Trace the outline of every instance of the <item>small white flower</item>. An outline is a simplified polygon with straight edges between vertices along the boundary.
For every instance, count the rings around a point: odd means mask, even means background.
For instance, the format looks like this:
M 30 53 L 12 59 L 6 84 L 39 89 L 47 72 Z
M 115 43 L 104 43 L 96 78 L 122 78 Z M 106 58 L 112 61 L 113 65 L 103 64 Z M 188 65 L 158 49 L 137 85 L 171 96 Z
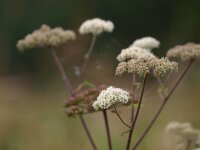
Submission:
M 154 48 L 158 48 L 160 46 L 160 42 L 154 38 L 149 36 L 150 37 L 145 37 L 135 40 L 131 46 L 129 47 L 135 46 L 140 47 L 145 49 L 149 49 L 150 50 Z
M 94 35 L 98 35 L 102 33 L 103 32 L 112 32 L 114 28 L 114 24 L 110 21 L 106 21 L 99 18 L 95 18 L 93 19 L 87 20 L 84 22 L 82 24 L 79 29 L 80 34 L 85 34 L 92 33 Z
M 135 59 L 146 58 L 150 58 L 155 57 L 155 55 L 149 51 L 145 49 L 139 47 L 133 46 L 122 50 L 120 54 L 117 56 L 117 60 L 120 62 L 125 61 L 131 59 Z
M 113 105 L 116 104 L 121 103 L 125 104 L 129 102 L 129 93 L 126 91 L 122 89 L 118 88 L 116 88 L 111 86 L 109 87 L 105 90 L 101 91 L 101 92 L 97 98 L 97 100 L 93 103 L 94 104 L 92 105 L 95 110 L 103 109 L 101 110 L 107 109 Z

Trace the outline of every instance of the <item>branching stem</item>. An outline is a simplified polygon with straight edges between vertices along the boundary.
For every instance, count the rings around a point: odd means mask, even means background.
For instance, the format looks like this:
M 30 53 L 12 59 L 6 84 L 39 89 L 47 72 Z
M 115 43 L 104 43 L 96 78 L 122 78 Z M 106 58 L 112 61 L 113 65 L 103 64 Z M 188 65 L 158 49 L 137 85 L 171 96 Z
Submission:
M 118 112 L 116 107 L 115 106 L 114 104 L 113 106 L 115 111 L 118 117 L 123 124 L 129 128 L 131 128 L 131 126 L 126 123 L 122 118 Z
M 142 103 L 142 99 L 144 94 L 145 84 L 146 86 L 147 76 L 149 75 L 146 75 L 143 81 L 141 92 L 140 94 L 138 107 L 133 121 L 131 125 L 131 128 L 129 134 L 127 143 L 126 148 L 126 150 L 129 150 L 131 142 L 132 136 L 133 131 L 136 123 L 137 121 L 137 119 L 139 115 L 140 109 Z
M 188 64 L 178 78 L 174 84 L 169 91 L 169 92 L 165 97 L 164 95 L 163 101 L 158 110 L 151 121 L 150 122 L 149 124 L 142 134 L 136 142 L 133 148 L 132 149 L 132 150 L 136 150 L 136 149 L 143 140 L 146 135 L 149 131 L 155 122 L 162 111 L 163 109 L 170 97 L 173 93 L 179 84 L 180 82 L 186 74 L 191 66 L 193 62 L 193 60 L 190 60 Z
M 53 49 L 51 49 L 51 52 L 53 56 L 55 63 L 57 66 L 59 70 L 63 80 L 66 88 L 69 95 L 67 96 L 72 96 L 73 94 L 73 90 L 71 84 L 65 71 L 64 67 L 59 58 L 55 50 Z M 90 133 L 87 125 L 82 115 L 79 116 L 79 117 L 83 127 L 92 146 L 94 150 L 97 150 L 97 148 L 92 137 Z
M 84 57 L 84 62 L 82 67 L 81 68 L 80 76 L 78 78 L 75 84 L 77 87 L 77 83 L 78 85 L 80 81 L 84 78 L 86 69 L 88 65 L 92 52 L 93 51 L 96 40 L 96 35 L 93 35 L 91 43 L 89 49 L 87 53 Z

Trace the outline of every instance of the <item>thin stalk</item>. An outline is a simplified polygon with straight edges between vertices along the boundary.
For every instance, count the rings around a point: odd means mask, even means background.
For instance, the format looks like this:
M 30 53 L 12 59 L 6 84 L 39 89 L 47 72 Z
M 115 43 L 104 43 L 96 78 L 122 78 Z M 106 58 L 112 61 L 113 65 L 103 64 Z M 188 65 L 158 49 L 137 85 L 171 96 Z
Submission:
M 64 67 L 59 58 L 55 50 L 53 49 L 51 49 L 51 50 L 55 63 L 57 66 L 59 70 L 65 85 L 67 91 L 70 97 L 71 96 L 73 95 L 73 90 L 70 82 L 65 71 Z M 83 116 L 80 115 L 79 117 L 83 127 L 92 146 L 94 150 L 97 150 L 96 146 L 92 137 L 90 133 L 87 125 L 83 117 Z
M 176 81 L 169 91 L 169 92 L 163 99 L 163 101 L 158 110 L 155 114 L 153 118 L 150 122 L 149 124 L 142 134 L 137 141 L 132 149 L 133 150 L 135 150 L 143 140 L 146 135 L 149 131 L 155 122 L 162 111 L 163 109 L 170 97 L 173 93 L 179 84 L 180 82 L 186 74 L 191 66 L 193 62 L 193 60 L 190 60 L 190 61 L 186 67 Z
M 158 92 L 161 99 L 165 98 L 164 97 L 164 94 L 162 90 L 163 90 L 165 86 L 164 85 L 164 84 L 159 76 L 158 78 L 157 76 L 157 80 L 159 84 L 159 91 Z M 161 90 L 160 91 L 160 89 L 161 89 Z
M 85 131 L 89 139 L 90 143 L 92 146 L 94 150 L 97 150 L 97 148 L 91 135 L 86 123 L 85 120 L 81 114 L 79 117 Z
M 133 122 L 134 118 L 134 104 L 135 90 L 136 76 L 137 75 L 133 74 L 132 81 L 132 87 L 133 85 L 132 90 L 132 99 L 131 103 L 132 107 L 131 116 L 131 124 Z
M 118 117 L 123 124 L 129 128 L 131 128 L 131 126 L 126 123 L 122 118 L 118 112 L 116 107 L 115 106 L 114 104 L 113 106 L 115 111 Z
M 106 131 L 108 143 L 109 150 L 112 150 L 112 145 L 110 132 L 108 120 L 107 114 L 106 110 L 101 111 L 103 112 L 104 119 L 106 128 Z
M 137 119 L 139 115 L 141 105 L 143 96 L 144 95 L 144 91 L 147 79 L 147 76 L 149 75 L 146 75 L 143 81 L 141 92 L 139 99 L 139 102 L 137 110 L 135 115 L 134 120 L 132 123 L 128 138 L 127 145 L 126 146 L 126 150 L 129 150 L 131 142 L 132 136 L 133 131 L 136 123 L 137 121 Z
M 68 95 L 68 96 L 71 95 L 72 91 L 72 86 L 69 80 L 67 75 L 66 75 L 64 67 L 59 58 L 55 50 L 56 49 L 51 49 L 51 52 L 53 56 L 55 62 L 60 72 L 62 78 L 64 82 L 65 88 L 67 89 Z
M 85 60 L 82 67 L 81 68 L 81 72 L 78 79 L 77 80 L 75 84 L 76 85 L 82 80 L 85 74 L 86 69 L 88 65 L 92 52 L 93 51 L 96 40 L 96 35 L 93 35 L 91 43 L 88 51 L 86 55 L 84 56 L 84 60 Z

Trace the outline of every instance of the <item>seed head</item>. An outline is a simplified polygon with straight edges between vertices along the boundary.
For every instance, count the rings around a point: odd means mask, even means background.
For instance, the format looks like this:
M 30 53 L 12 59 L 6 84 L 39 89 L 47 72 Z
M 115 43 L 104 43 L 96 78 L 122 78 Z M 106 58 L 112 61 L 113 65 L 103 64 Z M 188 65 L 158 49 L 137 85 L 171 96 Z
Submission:
M 176 62 L 170 61 L 166 58 L 162 58 L 160 59 L 156 57 L 151 57 L 153 58 L 148 58 L 132 59 L 127 62 L 121 63 L 119 63 L 117 68 L 116 71 L 116 75 L 120 75 L 127 71 L 129 73 L 134 73 L 138 75 L 139 77 L 143 77 L 147 74 L 151 74 L 156 77 L 163 77 L 168 73 L 173 71 L 177 71 L 178 69 L 178 65 Z
M 64 30 L 63 28 L 59 27 L 54 28 L 52 29 L 47 25 L 42 25 L 40 28 L 27 35 L 24 39 L 19 40 L 17 43 L 17 48 L 21 51 L 23 52 L 24 50 L 34 48 L 42 48 L 57 47 L 62 45 L 71 40 L 75 40 L 76 36 L 74 32 L 70 30 Z
M 191 59 L 195 60 L 199 60 L 200 58 L 200 44 L 190 43 L 189 43 L 182 45 L 178 45 L 171 49 L 167 52 L 167 57 L 170 58 L 177 58 L 182 60 L 183 61 L 191 60 Z
M 194 129 L 190 123 L 186 122 L 187 123 L 172 122 L 167 125 L 166 130 L 167 132 L 172 134 L 175 139 L 176 144 L 175 142 L 177 148 L 185 149 L 189 141 L 192 144 L 198 145 L 199 140 L 200 136 L 200 130 Z

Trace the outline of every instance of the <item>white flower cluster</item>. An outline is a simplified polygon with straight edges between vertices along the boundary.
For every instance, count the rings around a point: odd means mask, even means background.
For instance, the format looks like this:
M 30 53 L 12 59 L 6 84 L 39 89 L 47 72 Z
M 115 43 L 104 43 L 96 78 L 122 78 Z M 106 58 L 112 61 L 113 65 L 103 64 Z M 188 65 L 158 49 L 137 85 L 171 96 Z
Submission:
M 25 37 L 24 39 L 19 40 L 17 44 L 17 48 L 21 51 L 23 51 L 27 49 L 34 48 L 44 48 L 57 47 L 64 44 L 68 41 L 70 40 L 74 40 L 76 37 L 75 33 L 73 31 L 69 30 L 63 30 L 63 28 L 59 27 L 52 29 L 47 25 L 42 25 L 41 28 L 34 31 L 26 36 Z
M 191 60 L 192 59 L 196 60 L 200 60 L 200 44 L 190 43 L 189 43 L 182 45 L 178 45 L 171 49 L 167 52 L 167 57 L 172 58 L 177 58 L 182 60 L 183 61 Z
M 131 46 L 130 47 L 134 46 L 139 47 L 146 49 L 149 49 L 150 50 L 154 48 L 158 48 L 160 46 L 160 42 L 156 39 L 152 37 L 148 36 L 150 37 L 145 37 L 135 40 Z
M 122 50 L 120 54 L 117 56 L 117 60 L 120 62 L 125 61 L 131 59 L 135 59 L 146 58 L 150 58 L 155 57 L 155 55 L 149 51 L 145 49 L 139 47 L 133 46 L 130 47 Z
M 110 21 L 106 21 L 99 18 L 95 18 L 93 19 L 87 20 L 84 22 L 82 24 L 79 29 L 79 32 L 82 34 L 86 34 L 90 33 L 94 35 L 98 35 L 102 33 L 103 32 L 112 32 L 114 28 L 114 24 Z
M 187 143 L 193 144 L 199 147 L 200 149 L 199 141 L 200 143 L 200 130 L 194 129 L 190 123 L 186 122 L 187 123 L 172 122 L 167 125 L 166 130 L 167 132 L 172 134 L 174 138 L 176 146 L 176 149 L 183 150 L 185 150 L 187 145 L 189 144 Z
M 121 103 L 125 104 L 129 102 L 129 98 L 130 96 L 128 92 L 122 89 L 118 88 L 116 88 L 111 86 L 109 87 L 105 90 L 101 91 L 101 92 L 97 98 L 97 100 L 92 104 L 94 105 L 92 105 L 95 110 L 99 110 L 99 109 L 103 110 L 107 109 L 113 105 L 116 104 Z

